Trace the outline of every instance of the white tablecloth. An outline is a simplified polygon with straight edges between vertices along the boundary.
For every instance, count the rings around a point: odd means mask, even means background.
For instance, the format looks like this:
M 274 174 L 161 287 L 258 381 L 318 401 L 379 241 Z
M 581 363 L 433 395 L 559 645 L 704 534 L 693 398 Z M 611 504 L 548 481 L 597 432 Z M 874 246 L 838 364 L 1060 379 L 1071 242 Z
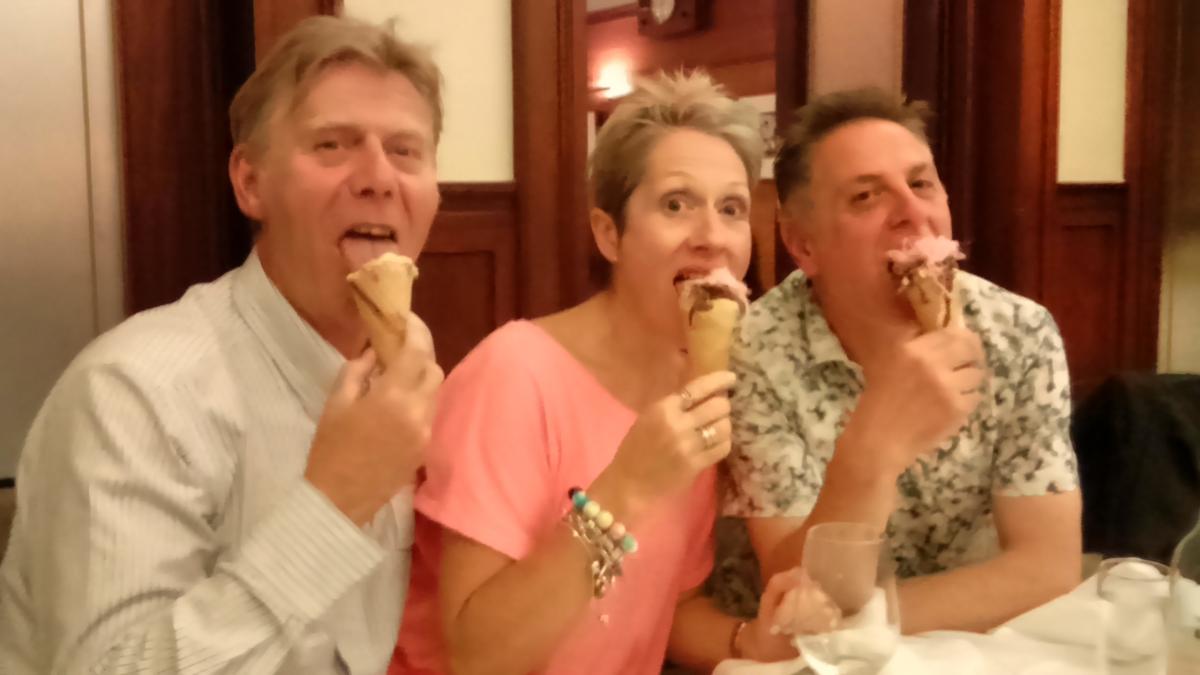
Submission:
M 881 675 L 1076 675 L 1106 673 L 1100 648 L 1104 628 L 1105 604 L 1096 594 L 1096 581 L 1094 576 L 1084 582 L 1072 592 L 1013 620 L 989 634 L 942 631 L 903 637 L 894 655 Z M 744 660 L 727 660 L 714 669 L 714 675 L 793 675 L 804 670 L 801 662 L 758 663 Z M 1152 664 L 1144 668 L 1146 675 L 1160 672 L 1161 664 Z M 1142 675 L 1136 670 L 1123 671 Z

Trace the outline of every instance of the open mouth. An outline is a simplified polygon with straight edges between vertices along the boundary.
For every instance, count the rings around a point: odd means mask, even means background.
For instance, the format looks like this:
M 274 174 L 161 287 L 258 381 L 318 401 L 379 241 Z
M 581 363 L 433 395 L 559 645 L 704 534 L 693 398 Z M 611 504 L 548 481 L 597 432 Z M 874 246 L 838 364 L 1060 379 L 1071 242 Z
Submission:
M 707 276 L 710 272 L 709 270 L 697 268 L 685 268 L 678 272 L 673 279 L 673 284 L 677 292 L 681 290 L 682 284 L 686 281 L 693 279 L 701 278 Z
M 394 229 L 387 225 L 371 224 L 360 224 L 352 227 L 346 232 L 345 237 L 349 238 L 379 241 L 387 241 L 396 242 L 396 237 Z
M 388 252 L 399 253 L 399 249 L 396 230 L 390 226 L 376 223 L 360 223 L 349 228 L 342 237 L 339 244 L 348 271 L 355 271 L 368 262 Z

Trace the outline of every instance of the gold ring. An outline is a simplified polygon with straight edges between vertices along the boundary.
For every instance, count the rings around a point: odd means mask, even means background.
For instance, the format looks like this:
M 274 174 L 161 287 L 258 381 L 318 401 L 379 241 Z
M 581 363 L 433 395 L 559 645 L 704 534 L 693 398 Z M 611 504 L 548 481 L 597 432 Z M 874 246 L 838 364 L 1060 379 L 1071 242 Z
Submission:
M 704 444 L 704 449 L 709 449 L 713 447 L 717 444 L 717 430 L 711 425 L 706 425 L 697 430 Z

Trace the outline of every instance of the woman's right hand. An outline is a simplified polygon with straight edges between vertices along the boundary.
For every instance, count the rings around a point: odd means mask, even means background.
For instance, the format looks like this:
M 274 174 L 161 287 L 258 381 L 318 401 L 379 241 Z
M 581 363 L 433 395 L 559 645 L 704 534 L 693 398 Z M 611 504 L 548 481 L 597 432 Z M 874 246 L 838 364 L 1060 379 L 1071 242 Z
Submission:
M 618 517 L 627 521 L 634 521 L 653 503 L 690 486 L 697 475 L 726 457 L 730 451 L 730 404 L 727 393 L 735 384 L 736 376 L 730 371 L 721 371 L 699 377 L 689 383 L 679 392 L 654 403 L 639 416 L 621 443 L 612 462 L 588 491 L 606 508 L 610 508 L 604 499 L 609 499 L 618 513 Z

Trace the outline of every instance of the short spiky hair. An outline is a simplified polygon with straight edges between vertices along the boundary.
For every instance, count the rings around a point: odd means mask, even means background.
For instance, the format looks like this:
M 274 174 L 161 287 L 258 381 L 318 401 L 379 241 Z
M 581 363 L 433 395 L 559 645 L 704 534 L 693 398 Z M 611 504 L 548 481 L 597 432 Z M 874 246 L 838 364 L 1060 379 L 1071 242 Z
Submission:
M 749 187 L 753 188 L 760 177 L 764 146 L 760 131 L 760 115 L 752 105 L 731 99 L 704 71 L 695 70 L 689 73 L 659 74 L 655 77 L 639 80 L 634 91 L 620 101 L 598 134 L 590 161 L 589 175 L 595 206 L 610 215 L 620 230 L 624 225 L 624 210 L 629 198 L 644 176 L 647 159 L 656 143 L 670 130 L 683 128 L 696 130 L 727 141 L 745 165 Z
M 783 144 L 774 162 L 774 173 L 779 201 L 784 204 L 795 189 L 807 186 L 811 179 L 811 166 L 812 150 L 815 145 L 837 128 L 860 119 L 880 119 L 894 122 L 906 128 L 927 144 L 926 125 L 931 116 L 930 107 L 923 101 L 907 102 L 903 95 L 894 94 L 878 88 L 864 88 L 832 93 L 819 97 L 800 108 L 785 135 Z

